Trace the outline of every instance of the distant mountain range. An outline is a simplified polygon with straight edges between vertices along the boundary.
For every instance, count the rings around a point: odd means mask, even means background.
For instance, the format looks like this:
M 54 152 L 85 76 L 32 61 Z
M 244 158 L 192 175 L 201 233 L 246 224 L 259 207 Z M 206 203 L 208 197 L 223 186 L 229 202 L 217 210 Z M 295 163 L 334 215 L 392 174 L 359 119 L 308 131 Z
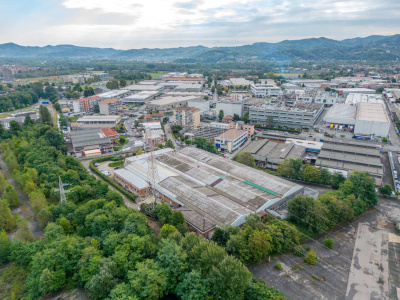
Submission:
M 257 61 L 277 61 L 296 60 L 317 61 L 346 60 L 389 61 L 400 59 L 400 34 L 390 36 L 380 36 L 376 35 L 363 38 L 356 38 L 339 41 L 322 37 L 297 40 L 286 40 L 276 43 L 266 43 L 262 42 L 249 45 L 230 47 L 207 47 L 201 46 L 158 49 L 142 49 L 120 50 L 109 48 L 82 47 L 71 45 L 63 45 L 39 47 L 29 46 L 22 46 L 12 43 L 0 44 L 0 57 L 17 58 L 38 58 L 42 59 L 61 58 L 84 58 L 88 59 L 103 58 L 122 60 L 133 60 L 151 62 L 204 63 Z

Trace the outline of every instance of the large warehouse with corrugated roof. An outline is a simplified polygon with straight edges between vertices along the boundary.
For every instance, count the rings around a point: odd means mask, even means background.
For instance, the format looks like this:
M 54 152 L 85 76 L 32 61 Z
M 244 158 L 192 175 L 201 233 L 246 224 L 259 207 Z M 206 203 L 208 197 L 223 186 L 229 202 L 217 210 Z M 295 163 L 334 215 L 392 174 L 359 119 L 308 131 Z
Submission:
M 187 147 L 179 151 L 165 149 L 154 152 L 155 159 L 157 167 L 156 188 L 160 198 L 182 212 L 191 228 L 204 236 L 210 236 L 215 226 L 224 227 L 228 225 L 238 226 L 244 224 L 246 216 L 252 213 L 266 211 L 277 215 L 277 211 L 286 205 L 287 201 L 297 195 L 303 194 L 304 190 L 302 186 L 222 157 L 193 147 Z M 126 158 L 125 169 L 130 172 L 128 180 L 133 185 L 136 177 L 140 183 L 147 179 L 148 161 L 149 154 Z M 125 174 L 120 173 L 120 181 Z

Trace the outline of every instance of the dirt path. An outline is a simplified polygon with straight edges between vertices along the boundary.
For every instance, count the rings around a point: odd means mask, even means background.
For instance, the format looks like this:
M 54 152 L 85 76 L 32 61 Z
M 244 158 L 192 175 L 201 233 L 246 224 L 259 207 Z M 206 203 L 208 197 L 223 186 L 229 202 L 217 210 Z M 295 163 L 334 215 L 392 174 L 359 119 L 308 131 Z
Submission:
M 28 220 L 29 226 L 35 238 L 35 239 L 43 235 L 44 231 L 40 229 L 34 217 L 34 214 L 30 205 L 28 196 L 22 193 L 8 169 L 6 164 L 1 155 L 0 156 L 0 161 L 1 171 L 5 177 L 8 182 L 16 189 L 20 202 L 20 206 L 11 210 L 13 215 L 20 213 L 20 217 L 24 218 Z M 14 236 L 15 232 L 10 234 L 11 239 Z

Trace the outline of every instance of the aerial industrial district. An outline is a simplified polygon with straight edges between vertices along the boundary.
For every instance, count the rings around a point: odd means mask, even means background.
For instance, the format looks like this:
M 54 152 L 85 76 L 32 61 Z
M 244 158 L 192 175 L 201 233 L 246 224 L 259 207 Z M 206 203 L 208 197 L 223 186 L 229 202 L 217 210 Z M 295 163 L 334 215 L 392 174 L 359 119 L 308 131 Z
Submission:
M 88 171 L 123 194 L 125 205 L 144 213 L 157 228 L 156 206 L 164 203 L 183 215 L 188 230 L 218 243 L 226 228 L 248 226 L 248 216 L 262 220 L 294 225 L 299 240 L 291 252 L 272 244 L 269 250 L 248 265 L 254 277 L 281 291 L 290 299 L 398 299 L 400 292 L 400 204 L 398 200 L 400 168 L 400 147 L 398 126 L 400 118 L 400 90 L 398 85 L 376 76 L 337 77 L 331 80 L 294 78 L 281 82 L 275 79 L 260 79 L 255 76 L 218 78 L 212 75 L 164 72 L 153 78 L 111 88 L 109 82 L 115 81 L 105 72 L 62 77 L 62 84 L 83 85 L 90 80 L 97 93 L 76 99 L 61 98 L 56 107 L 49 101 L 41 99 L 37 105 L 0 119 L 4 129 L 10 129 L 13 120 L 23 125 L 27 115 L 33 120 L 41 117 L 37 112 L 40 105 L 48 108 L 66 142 L 66 153 L 78 159 Z M 351 217 L 346 217 L 341 205 L 350 205 L 338 199 L 341 192 L 353 200 Z M 59 189 L 61 201 L 69 201 L 69 182 L 62 182 L 60 177 Z M 295 241 L 282 237 L 281 242 L 286 245 Z M 357 204 L 355 197 L 366 204 Z

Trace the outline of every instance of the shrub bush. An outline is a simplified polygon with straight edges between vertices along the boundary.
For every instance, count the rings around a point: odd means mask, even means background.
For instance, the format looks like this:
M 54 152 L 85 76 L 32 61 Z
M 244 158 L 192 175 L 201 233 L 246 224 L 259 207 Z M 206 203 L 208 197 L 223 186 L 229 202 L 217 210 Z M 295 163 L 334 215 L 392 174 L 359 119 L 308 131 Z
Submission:
M 299 257 L 304 256 L 304 252 L 305 252 L 304 248 L 302 246 L 298 245 L 299 246 L 295 246 L 293 251 L 294 255 L 299 256 Z
M 334 240 L 331 238 L 326 238 L 324 241 L 324 246 L 330 249 L 332 249 L 334 245 Z
M 279 262 L 277 262 L 274 267 L 276 268 L 274 269 L 281 270 L 282 268 L 281 263 Z
M 307 254 L 305 257 L 305 262 L 311 265 L 315 265 L 317 264 L 317 260 L 318 258 L 315 251 L 311 249 Z

